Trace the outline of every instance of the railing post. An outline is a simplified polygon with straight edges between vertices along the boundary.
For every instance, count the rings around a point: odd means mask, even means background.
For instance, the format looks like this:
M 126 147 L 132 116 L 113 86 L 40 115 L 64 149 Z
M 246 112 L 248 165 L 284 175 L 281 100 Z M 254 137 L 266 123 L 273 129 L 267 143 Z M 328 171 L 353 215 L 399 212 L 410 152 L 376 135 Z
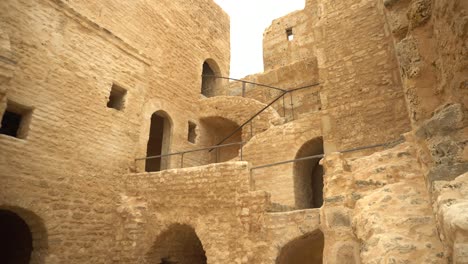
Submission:
M 244 82 L 242 82 L 242 97 L 245 97 L 246 87 L 246 83 Z
M 240 161 L 243 161 L 243 148 L 244 144 L 243 141 L 240 145 Z
M 295 119 L 294 112 L 293 95 L 292 93 L 293 93 L 291 90 L 290 95 L 290 100 L 291 110 L 292 120 L 293 120 Z
M 286 114 L 285 103 L 285 95 L 284 93 L 282 97 L 283 105 L 283 117 L 286 118 Z
M 250 138 L 254 137 L 253 136 L 253 120 L 251 120 L 250 125 Z
M 181 168 L 184 168 L 184 154 L 186 153 L 181 153 Z

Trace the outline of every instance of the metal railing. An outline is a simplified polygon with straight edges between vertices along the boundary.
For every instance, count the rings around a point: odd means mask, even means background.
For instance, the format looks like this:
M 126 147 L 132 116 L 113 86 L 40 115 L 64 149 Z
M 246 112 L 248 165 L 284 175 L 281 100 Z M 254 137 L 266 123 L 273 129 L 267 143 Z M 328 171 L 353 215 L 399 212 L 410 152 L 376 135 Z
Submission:
M 144 157 L 135 159 L 136 162 L 145 160 L 145 161 L 157 159 L 163 160 L 161 159 L 165 158 L 172 157 L 180 155 L 180 168 L 184 168 L 184 159 L 187 159 L 186 155 L 192 153 L 205 151 L 210 152 L 214 149 L 216 150 L 215 157 L 215 163 L 220 163 L 220 149 L 240 145 L 239 151 L 240 161 L 244 160 L 243 159 L 243 149 L 245 142 L 234 142 L 236 143 L 231 143 L 213 146 L 206 147 L 195 149 L 175 152 L 153 156 Z M 196 166 L 206 165 L 214 162 L 209 162 L 205 164 L 197 164 Z M 199 161 L 199 163 L 204 163 L 203 161 Z M 172 170 L 177 167 L 171 167 Z
M 287 91 L 287 90 L 269 85 L 253 82 L 244 80 L 227 77 L 214 75 L 202 75 L 202 77 L 207 77 L 221 79 L 230 80 L 243 83 L 242 84 L 242 97 L 245 97 L 246 88 L 246 84 L 252 84 L 258 86 L 272 89 L 284 92 Z
M 359 147 L 351 149 L 340 151 L 336 151 L 339 153 L 348 153 L 363 150 L 381 147 L 386 147 L 386 148 L 394 146 L 404 142 L 404 139 L 405 138 L 401 137 L 397 140 L 380 144 L 376 144 L 367 146 Z M 300 161 L 315 159 L 324 157 L 324 154 L 319 154 L 311 156 L 310 156 L 294 159 L 268 164 L 256 166 L 250 168 L 251 171 L 264 168 L 276 166 L 295 162 Z
M 270 107 L 281 99 L 282 99 L 283 117 L 286 117 L 286 97 L 289 93 L 290 97 L 291 120 L 295 120 L 293 97 L 293 92 L 304 89 L 318 86 L 321 83 L 316 83 L 309 85 L 304 86 L 297 88 L 288 89 L 284 89 L 268 85 L 253 82 L 226 77 L 213 75 L 202 75 L 202 77 L 207 77 L 225 79 L 242 82 L 242 97 L 245 97 L 245 83 L 252 84 L 276 90 L 281 91 L 281 94 L 275 98 L 264 107 L 252 116 L 246 121 L 215 145 L 216 146 L 221 145 L 233 136 L 238 132 L 242 130 L 246 125 L 250 124 L 250 136 L 253 137 L 253 120 L 262 113 Z M 215 148 L 209 150 L 211 153 Z

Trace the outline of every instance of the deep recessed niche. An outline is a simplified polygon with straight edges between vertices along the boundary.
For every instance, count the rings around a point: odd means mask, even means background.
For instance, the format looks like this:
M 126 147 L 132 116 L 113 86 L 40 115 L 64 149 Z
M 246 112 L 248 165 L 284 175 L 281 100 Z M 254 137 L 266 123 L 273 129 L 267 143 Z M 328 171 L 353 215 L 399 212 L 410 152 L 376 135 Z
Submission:
M 13 137 L 24 139 L 26 138 L 29 128 L 30 118 L 32 110 L 29 108 L 11 101 L 7 101 L 7 107 L 4 112 L 2 116 L 1 122 L 0 133 L 8 136 Z
M 286 28 L 286 33 L 288 41 L 292 41 L 294 39 L 294 35 L 293 30 L 292 28 L 288 28 L 287 30 Z
M 122 110 L 124 107 L 125 101 L 125 97 L 127 93 L 127 90 L 113 83 L 107 104 L 107 108 L 112 108 L 118 110 Z
M 192 143 L 196 143 L 197 134 L 196 133 L 196 124 L 190 121 L 188 123 L 188 141 Z

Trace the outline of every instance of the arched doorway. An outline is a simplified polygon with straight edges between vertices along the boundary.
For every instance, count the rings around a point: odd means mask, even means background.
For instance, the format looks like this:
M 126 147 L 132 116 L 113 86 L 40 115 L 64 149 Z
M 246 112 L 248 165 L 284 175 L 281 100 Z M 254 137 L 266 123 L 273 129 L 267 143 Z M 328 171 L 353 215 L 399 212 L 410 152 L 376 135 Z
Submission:
M 275 264 L 319 264 L 323 263 L 324 235 L 319 229 L 318 231 L 304 235 L 292 241 L 287 244 L 282 248 L 278 257 Z
M 171 263 L 184 264 L 207 264 L 207 259 L 202 244 L 194 230 L 191 226 L 180 224 L 173 224 L 158 236 L 153 246 L 147 255 L 147 263 L 162 263 L 167 264 Z
M 217 92 L 218 87 L 220 84 L 220 79 L 213 77 L 214 76 L 219 76 L 220 72 L 219 67 L 215 61 L 211 59 L 207 59 L 203 64 L 202 77 L 202 83 L 201 92 L 204 96 L 209 97 L 215 96 Z
M 156 111 L 151 117 L 151 122 L 148 142 L 147 145 L 147 157 L 157 156 L 169 153 L 170 148 L 170 144 L 172 129 L 172 122 L 169 116 L 166 112 L 162 111 Z M 147 159 L 145 166 L 145 170 L 148 172 L 160 171 L 169 168 L 170 157 L 161 157 L 163 158 Z
M 323 204 L 323 167 L 319 164 L 320 158 L 314 158 L 316 159 L 311 159 L 295 162 L 294 167 L 294 180 L 295 202 L 297 209 L 320 208 Z M 323 154 L 323 142 L 322 138 L 315 138 L 305 143 L 299 150 L 296 155 L 296 159 L 312 156 Z
M 42 219 L 32 212 L 18 207 L 4 206 L 0 206 L 0 263 L 12 263 L 16 264 L 29 263 L 39 264 L 44 263 L 44 259 L 47 254 L 48 248 L 48 236 L 46 228 Z

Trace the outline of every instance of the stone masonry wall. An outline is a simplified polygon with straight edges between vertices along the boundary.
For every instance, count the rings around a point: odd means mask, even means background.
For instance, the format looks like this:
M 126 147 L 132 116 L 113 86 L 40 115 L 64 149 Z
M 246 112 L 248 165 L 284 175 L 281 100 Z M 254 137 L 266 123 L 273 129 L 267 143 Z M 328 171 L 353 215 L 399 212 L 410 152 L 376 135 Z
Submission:
M 211 165 L 194 168 L 153 173 L 130 174 L 125 177 L 126 191 L 122 196 L 119 209 L 118 225 L 122 227 L 117 236 L 122 249 L 129 249 L 123 254 L 128 257 L 121 259 L 127 263 L 154 263 L 159 259 L 148 259 L 152 251 L 159 247 L 154 243 L 165 229 L 174 224 L 188 225 L 194 229 L 202 244 L 209 263 L 273 263 L 279 253 L 279 249 L 293 239 L 307 233 L 316 231 L 320 226 L 318 209 L 269 214 L 265 212 L 269 202 L 269 195 L 262 191 L 250 191 L 250 176 L 248 164 L 244 162 L 231 162 L 215 165 Z
M 200 115 L 194 102 L 199 100 L 202 64 L 207 57 L 215 58 L 226 75 L 229 62 L 229 36 L 227 15 L 211 1 L 199 1 L 200 9 L 213 10 L 203 17 L 188 4 L 181 4 L 177 10 L 173 1 L 159 2 L 146 7 L 143 2 L 133 5 L 121 2 L 94 3 L 64 2 L 57 0 L 9 0 L 0 2 L 1 45 L 0 114 L 4 113 L 9 101 L 31 111 L 27 136 L 21 139 L 0 134 L 0 206 L 27 217 L 32 226 L 43 225 L 43 229 L 32 228 L 34 241 L 48 241 L 40 244 L 40 256 L 32 260 L 39 262 L 41 258 L 47 263 L 98 263 L 121 262 L 125 251 L 116 242 L 116 233 L 120 227 L 116 225 L 117 202 L 123 189 L 122 176 L 134 170 L 134 160 L 140 152 L 145 152 L 151 113 L 163 109 L 170 113 L 173 123 L 173 148 L 193 148 L 187 141 L 187 121 Z M 106 107 L 113 82 L 127 90 L 123 110 L 118 110 Z M 136 21 L 143 21 L 154 30 L 174 29 L 172 33 L 162 34 L 149 33 L 138 25 L 132 25 Z M 165 15 L 152 23 L 143 19 L 152 19 L 151 11 L 157 10 Z M 196 32 L 185 26 L 189 20 L 200 25 Z M 118 17 L 116 14 L 137 16 L 143 20 Z M 99 20 L 91 15 L 101 12 L 108 13 Z M 180 35 L 190 36 L 190 40 L 180 41 Z M 137 36 L 149 37 L 144 43 Z M 105 19 L 110 19 L 114 22 L 106 24 Z M 204 35 L 212 36 L 211 42 Z M 217 22 L 209 16 L 216 16 Z
M 316 56 L 318 60 L 320 81 L 322 88 L 320 95 L 322 106 L 322 117 L 325 148 L 326 153 L 335 150 L 340 150 L 392 141 L 410 129 L 409 122 L 392 42 L 382 17 L 374 1 L 345 0 L 338 3 L 334 1 L 323 0 L 309 3 L 306 9 L 315 14 L 308 28 L 312 33 Z M 352 129 L 348 129 L 344 124 L 352 124 Z
M 320 118 L 310 114 L 310 116 L 275 127 L 255 136 L 244 148 L 244 159 L 250 162 L 253 167 L 263 165 L 272 164 L 272 163 L 295 159 L 296 155 L 303 144 L 312 139 L 321 137 Z M 295 208 L 294 172 L 293 169 L 294 163 L 290 163 L 277 166 L 258 169 L 252 171 L 252 178 L 255 190 L 262 190 L 271 193 L 271 202 L 287 208 Z
M 378 4 L 369 0 L 345 0 L 338 3 L 334 1 L 322 0 L 318 1 L 308 1 L 305 9 L 275 20 L 264 33 L 264 53 L 265 73 L 250 76 L 246 79 L 271 84 L 286 84 L 285 87 L 297 87 L 314 83 L 318 81 L 320 85 L 318 89 L 312 89 L 313 93 L 305 95 L 294 103 L 298 107 L 299 117 L 315 111 L 322 117 L 322 130 L 326 153 L 392 141 L 411 129 L 400 79 L 393 41 Z M 247 92 L 259 100 L 271 100 L 273 91 L 257 87 Z M 235 93 L 240 92 L 239 84 L 233 83 L 228 91 Z M 292 28 L 295 38 L 289 42 L 286 32 Z M 301 64 L 318 65 L 315 67 L 302 67 Z M 281 115 L 283 109 L 279 104 L 276 108 Z M 294 75 L 286 74 L 290 69 L 294 69 Z M 283 115 L 289 118 L 289 108 Z M 303 81 L 300 85 L 296 80 Z

